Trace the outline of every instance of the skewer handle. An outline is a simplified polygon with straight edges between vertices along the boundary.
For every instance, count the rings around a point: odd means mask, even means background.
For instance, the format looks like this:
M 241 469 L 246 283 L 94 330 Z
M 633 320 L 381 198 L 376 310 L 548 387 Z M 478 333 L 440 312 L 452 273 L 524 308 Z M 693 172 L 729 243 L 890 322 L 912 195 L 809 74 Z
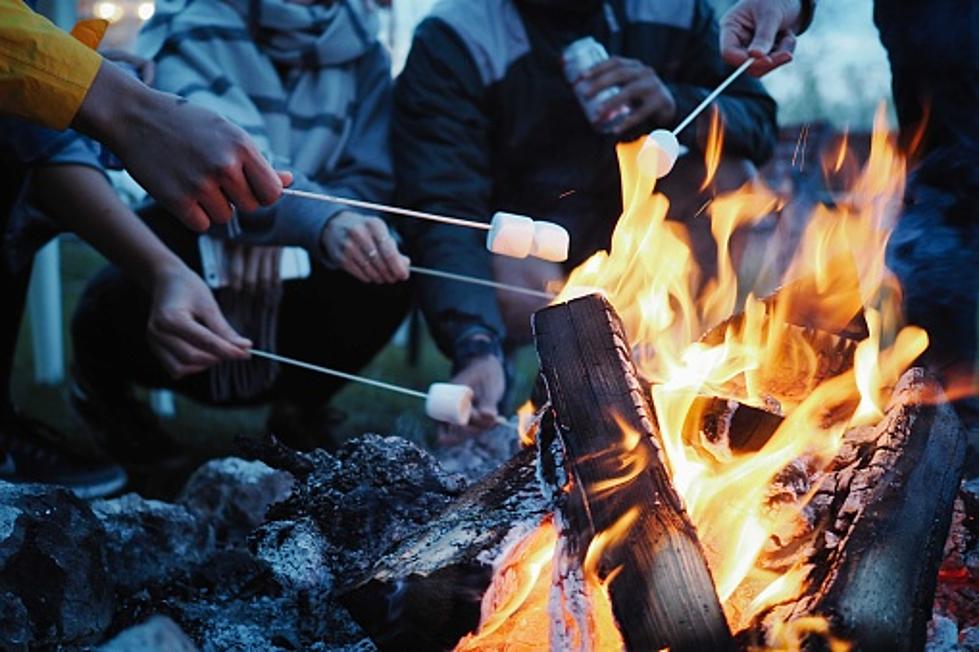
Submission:
M 729 86 L 755 62 L 755 58 L 749 58 L 705 98 L 672 132 L 674 136 L 677 136 L 711 104 L 715 101 L 720 94 Z
M 418 211 L 377 203 L 294 189 L 287 188 L 283 190 L 283 194 L 314 200 L 334 203 L 362 209 L 409 217 L 487 231 L 491 228 L 489 224 L 472 220 L 439 215 L 422 211 Z
M 409 270 L 413 273 L 441 278 L 479 285 L 545 299 L 553 299 L 556 295 L 552 293 L 519 286 L 511 285 L 474 277 L 422 267 L 414 266 L 409 266 Z
M 421 399 L 427 401 L 428 395 L 423 392 L 387 383 L 337 370 L 308 363 L 276 354 L 255 349 L 250 349 L 250 355 L 309 370 L 350 381 Z

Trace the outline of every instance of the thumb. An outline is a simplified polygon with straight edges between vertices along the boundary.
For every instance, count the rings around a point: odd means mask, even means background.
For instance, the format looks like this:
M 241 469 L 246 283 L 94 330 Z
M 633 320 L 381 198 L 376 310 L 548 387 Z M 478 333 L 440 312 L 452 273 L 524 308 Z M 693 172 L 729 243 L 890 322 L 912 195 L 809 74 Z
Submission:
M 294 176 L 292 172 L 288 171 L 278 170 L 276 172 L 284 188 L 291 186 L 294 180 Z
M 248 339 L 240 335 L 227 321 L 224 316 L 218 308 L 214 307 L 205 311 L 201 318 L 204 325 L 214 333 L 236 347 L 245 351 L 252 349 L 252 342 Z
M 759 17 L 756 27 L 754 37 L 751 43 L 748 47 L 749 54 L 756 56 L 767 56 L 773 49 L 775 40 L 779 27 L 778 21 L 771 16 L 765 15 Z

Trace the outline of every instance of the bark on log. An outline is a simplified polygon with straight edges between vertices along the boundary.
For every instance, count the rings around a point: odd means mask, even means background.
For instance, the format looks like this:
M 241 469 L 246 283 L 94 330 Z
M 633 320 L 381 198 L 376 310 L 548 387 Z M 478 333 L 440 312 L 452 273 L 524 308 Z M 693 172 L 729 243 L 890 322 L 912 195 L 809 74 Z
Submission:
M 669 647 L 673 652 L 733 649 L 733 642 L 694 528 L 673 488 L 660 451 L 651 409 L 640 384 L 621 323 L 610 304 L 596 294 L 540 310 L 534 317 L 534 334 L 556 425 L 550 431 L 560 439 L 566 453 L 565 461 L 572 473 L 571 491 L 561 506 L 569 548 L 582 559 L 594 535 L 609 529 L 635 507 L 640 513 L 623 540 L 606 549 L 600 567 L 606 573 L 621 567 L 609 588 L 614 614 L 628 649 L 653 650 Z M 640 435 L 629 453 L 638 461 L 640 470 L 632 480 L 609 491 L 600 491 L 601 484 L 622 478 L 623 425 Z M 547 442 L 542 439 L 541 448 L 547 450 Z
M 508 463 L 472 487 L 442 515 L 380 560 L 369 576 L 342 591 L 341 601 L 381 650 L 444 650 L 453 648 L 460 638 L 478 626 L 481 600 L 492 579 L 493 564 L 507 544 L 539 525 L 544 517 L 552 512 L 553 504 L 542 495 L 536 475 L 535 450 L 527 449 L 519 453 Z
M 766 624 L 811 615 L 823 615 L 832 622 L 834 634 L 852 641 L 858 650 L 897 652 L 923 649 L 932 608 L 937 576 L 964 462 L 965 431 L 937 383 L 919 368 L 908 371 L 896 388 L 885 417 L 876 427 L 852 430 L 807 509 L 816 526 L 809 545 L 802 553 L 811 567 L 807 592 L 797 601 L 777 607 L 765 618 Z

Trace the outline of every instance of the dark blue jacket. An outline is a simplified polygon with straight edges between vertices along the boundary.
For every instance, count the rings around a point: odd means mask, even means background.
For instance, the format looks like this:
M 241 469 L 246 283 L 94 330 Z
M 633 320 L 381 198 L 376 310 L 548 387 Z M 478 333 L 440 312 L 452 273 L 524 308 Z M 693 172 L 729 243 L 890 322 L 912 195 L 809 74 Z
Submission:
M 621 209 L 621 192 L 614 138 L 597 133 L 588 122 L 560 68 L 562 51 L 570 42 L 589 34 L 603 43 L 611 54 L 640 60 L 654 69 L 675 96 L 678 116 L 687 113 L 732 70 L 719 59 L 717 22 L 706 0 L 608 0 L 604 8 L 582 17 L 513 0 L 442 0 L 417 30 L 406 67 L 396 84 L 393 152 L 400 203 L 419 209 L 485 221 L 497 210 L 510 211 L 564 224 L 572 236 L 571 267 L 607 244 Z M 492 290 L 436 279 L 417 279 L 422 309 L 441 348 L 451 354 L 457 341 L 475 329 L 503 336 L 503 324 Z M 769 157 L 776 137 L 775 104 L 756 80 L 742 76 L 718 102 L 726 125 L 726 151 L 761 163 Z M 448 271 L 491 278 L 491 263 L 482 232 L 419 222 L 401 222 L 415 263 Z M 696 148 L 695 130 L 688 130 L 680 140 Z M 665 126 L 647 123 L 642 130 Z

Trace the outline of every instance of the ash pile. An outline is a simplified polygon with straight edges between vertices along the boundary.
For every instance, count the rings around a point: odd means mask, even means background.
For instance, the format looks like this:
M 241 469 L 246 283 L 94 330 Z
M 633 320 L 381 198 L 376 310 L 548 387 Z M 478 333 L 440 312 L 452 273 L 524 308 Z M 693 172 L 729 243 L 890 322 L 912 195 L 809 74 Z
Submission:
M 468 482 L 461 474 L 446 472 L 435 458 L 402 438 L 368 435 L 352 440 L 333 455 L 321 450 L 300 454 L 271 441 L 253 447 L 249 455 L 265 460 L 216 459 L 197 469 L 174 502 L 153 501 L 134 494 L 86 503 L 65 490 L 45 486 L 0 484 L 0 650 L 95 649 L 108 651 L 259 650 L 371 650 L 375 647 L 333 596 L 342 583 L 363 575 L 385 551 L 434 518 L 463 492 Z

